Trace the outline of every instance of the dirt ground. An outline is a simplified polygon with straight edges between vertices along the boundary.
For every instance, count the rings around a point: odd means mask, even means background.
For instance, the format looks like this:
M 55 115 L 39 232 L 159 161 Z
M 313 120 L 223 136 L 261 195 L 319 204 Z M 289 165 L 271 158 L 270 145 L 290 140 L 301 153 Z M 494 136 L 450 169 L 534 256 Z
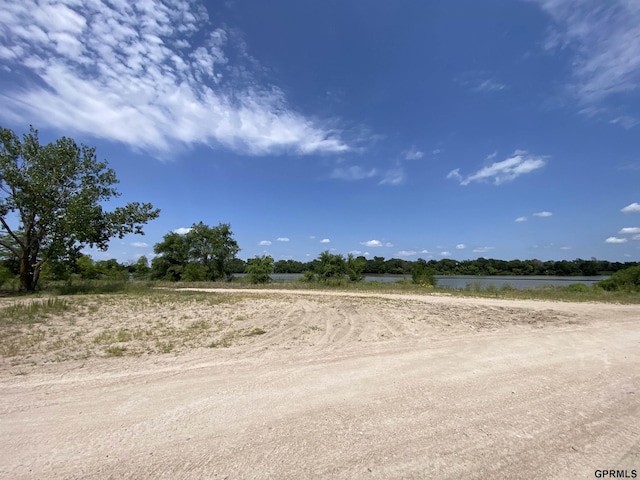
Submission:
M 40 324 L 5 330 L 0 368 L 0 478 L 134 479 L 308 479 L 464 478 L 468 479 L 597 478 L 596 470 L 640 471 L 640 306 L 463 298 L 441 295 L 360 294 L 305 291 L 209 291 L 148 299 L 144 297 L 70 300 L 73 308 Z

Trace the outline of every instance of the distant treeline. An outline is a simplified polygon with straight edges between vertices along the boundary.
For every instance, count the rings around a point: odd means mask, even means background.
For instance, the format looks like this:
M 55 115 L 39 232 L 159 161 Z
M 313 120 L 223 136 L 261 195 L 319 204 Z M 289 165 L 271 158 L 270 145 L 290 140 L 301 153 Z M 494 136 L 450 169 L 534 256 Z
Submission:
M 640 265 L 640 262 L 612 262 L 594 259 L 588 260 L 581 259 L 556 261 L 524 260 L 505 260 L 481 258 L 470 260 L 457 261 L 452 259 L 430 260 L 419 259 L 415 261 L 393 258 L 387 260 L 383 257 L 374 256 L 371 260 L 361 256 L 356 258 L 364 262 L 363 274 L 399 274 L 410 275 L 413 268 L 419 265 L 425 265 L 431 268 L 436 275 L 476 275 L 481 276 L 504 275 L 543 275 L 566 276 L 584 276 L 609 275 L 617 271 L 627 268 Z M 302 262 L 294 260 L 279 260 L 274 263 L 274 273 L 300 273 L 317 270 L 318 259 L 308 262 Z M 234 273 L 243 273 L 245 268 L 240 268 L 244 261 L 236 258 Z

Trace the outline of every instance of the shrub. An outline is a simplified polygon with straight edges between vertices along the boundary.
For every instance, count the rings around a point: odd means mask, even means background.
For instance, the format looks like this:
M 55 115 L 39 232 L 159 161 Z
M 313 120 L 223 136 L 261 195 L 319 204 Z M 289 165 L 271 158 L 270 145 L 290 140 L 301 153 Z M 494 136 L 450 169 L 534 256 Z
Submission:
M 583 293 L 591 291 L 590 290 L 590 289 L 586 284 L 582 283 L 574 283 L 565 287 L 565 290 L 569 292 L 579 292 Z
M 299 279 L 302 282 L 310 283 L 315 281 L 315 275 L 313 271 L 309 270 L 308 270 L 303 273 L 303 277 Z
M 263 256 L 257 257 L 248 260 L 246 269 L 248 276 L 249 282 L 255 284 L 264 284 L 272 281 L 271 275 L 274 270 L 274 259 L 270 256 Z
M 437 282 L 434 275 L 434 271 L 429 267 L 425 264 L 420 263 L 413 267 L 411 271 L 412 279 L 413 283 L 418 285 L 435 287 Z
M 608 291 L 640 291 L 640 266 L 635 266 L 615 272 L 609 279 L 598 282 L 597 286 Z

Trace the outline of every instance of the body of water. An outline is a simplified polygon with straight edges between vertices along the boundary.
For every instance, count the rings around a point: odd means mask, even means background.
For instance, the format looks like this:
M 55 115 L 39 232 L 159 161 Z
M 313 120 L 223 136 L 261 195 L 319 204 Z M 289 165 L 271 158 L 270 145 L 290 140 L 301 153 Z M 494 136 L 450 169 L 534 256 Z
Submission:
M 590 286 L 602 280 L 609 278 L 608 276 L 514 276 L 470 276 L 462 275 L 448 276 L 436 275 L 438 286 L 447 288 L 458 289 L 463 289 L 469 286 L 474 288 L 484 289 L 491 286 L 498 288 L 508 285 L 516 289 L 524 289 L 548 286 L 565 286 L 574 283 L 583 283 Z M 364 281 L 376 281 L 386 283 L 393 283 L 404 279 L 411 280 L 411 275 L 366 275 Z M 301 274 L 272 274 L 273 281 L 284 282 L 296 281 L 304 276 Z M 245 276 L 244 274 L 234 275 L 240 277 Z

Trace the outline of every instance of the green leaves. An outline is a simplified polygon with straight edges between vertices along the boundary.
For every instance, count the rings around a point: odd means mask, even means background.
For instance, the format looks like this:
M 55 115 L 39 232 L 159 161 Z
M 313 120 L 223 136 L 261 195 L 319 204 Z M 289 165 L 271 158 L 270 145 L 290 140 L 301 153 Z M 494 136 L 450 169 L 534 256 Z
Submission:
M 249 282 L 256 284 L 264 284 L 272 281 L 271 276 L 274 270 L 274 259 L 270 256 L 266 256 L 262 255 L 248 260 L 246 269 L 248 276 Z
M 183 235 L 173 232 L 168 233 L 163 237 L 163 241 L 154 246 L 154 252 L 159 255 L 152 261 L 152 277 L 160 279 L 193 281 L 198 280 L 216 280 L 222 278 L 230 279 L 232 271 L 232 262 L 240 249 L 235 241 L 229 224 L 220 224 L 213 228 L 200 222 L 197 224 L 193 224 L 189 232 Z
M 84 145 L 78 146 L 73 139 L 62 137 L 54 142 L 44 145 L 39 144 L 38 131 L 31 127 L 21 142 L 11 130 L 0 128 L 0 233 L 12 239 L 11 243 L 3 246 L 15 254 L 20 260 L 21 290 L 34 290 L 41 267 L 46 261 L 77 257 L 79 251 L 85 245 L 106 249 L 109 240 L 114 237 L 121 238 L 128 233 L 143 234 L 142 225 L 158 217 L 160 211 L 148 203 L 130 203 L 111 212 L 104 211 L 102 204 L 120 194 L 114 187 L 118 182 L 115 172 L 105 163 L 97 160 L 95 149 Z

